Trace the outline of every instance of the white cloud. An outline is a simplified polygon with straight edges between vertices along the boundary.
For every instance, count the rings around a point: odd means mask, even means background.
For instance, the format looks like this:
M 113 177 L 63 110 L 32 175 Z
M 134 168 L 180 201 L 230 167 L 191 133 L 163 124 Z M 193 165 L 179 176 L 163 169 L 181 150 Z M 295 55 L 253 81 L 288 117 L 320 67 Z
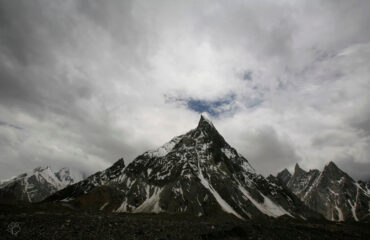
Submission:
M 0 121 L 7 124 L 0 124 L 1 158 L 0 177 L 6 178 L 38 165 L 67 165 L 90 172 L 104 168 L 123 155 L 128 162 L 147 149 L 157 147 L 171 138 L 196 126 L 199 114 L 176 102 L 169 102 L 168 97 L 212 102 L 233 95 L 232 106 L 220 106 L 220 117 L 213 119 L 220 132 L 264 174 L 294 165 L 295 160 L 307 168 L 320 167 L 330 160 L 347 161 L 369 165 L 369 87 L 370 34 L 367 28 L 369 20 L 369 1 L 231 1 L 166 1 L 162 2 L 130 1 L 111 3 L 87 1 L 55 3 L 48 1 L 36 1 L 32 3 L 1 3 L 0 38 Z M 250 79 L 242 79 L 245 72 L 251 72 Z M 343 164 L 357 178 L 356 171 Z

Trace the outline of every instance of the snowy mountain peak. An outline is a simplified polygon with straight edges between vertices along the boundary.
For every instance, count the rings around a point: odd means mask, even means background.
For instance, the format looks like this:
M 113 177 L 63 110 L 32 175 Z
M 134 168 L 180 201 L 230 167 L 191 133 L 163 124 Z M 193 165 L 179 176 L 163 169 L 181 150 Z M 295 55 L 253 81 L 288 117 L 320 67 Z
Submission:
M 70 175 L 70 169 L 66 167 L 61 168 L 59 171 L 58 171 L 55 173 L 59 179 L 64 178 Z
M 60 170 L 55 173 L 56 177 L 64 184 L 62 185 L 66 185 L 66 186 L 80 181 L 83 179 L 82 174 L 73 172 L 68 168 L 66 167 L 64 167 L 60 169 Z
M 214 127 L 212 122 L 208 117 L 203 114 L 202 113 L 199 121 L 199 125 L 201 122 L 204 122 L 212 126 L 213 127 Z
M 198 216 L 215 216 L 219 214 L 230 214 L 242 219 L 253 218 L 278 217 L 284 214 L 304 219 L 306 217 L 317 216 L 307 208 L 290 192 L 276 183 L 268 180 L 261 175 L 257 174 L 246 158 L 245 158 L 229 145 L 207 118 L 201 116 L 198 127 L 172 139 L 167 143 L 155 150 L 148 151 L 134 159 L 126 168 L 123 164 L 123 160 L 116 162 L 113 166 L 102 172 L 97 173 L 78 183 L 70 186 L 51 196 L 48 200 L 53 201 L 57 200 L 70 201 L 79 206 L 94 207 L 101 210 L 119 212 L 154 212 L 183 213 Z
M 201 115 L 198 125 L 196 129 L 198 130 L 202 130 L 204 132 L 216 132 L 218 133 L 215 127 L 211 121 L 206 117 L 202 115 Z
M 78 181 L 82 180 L 82 176 L 78 174 L 72 175 L 68 168 L 62 168 L 57 172 L 53 172 L 49 166 L 44 167 L 38 167 L 28 172 L 21 174 L 6 181 L 2 181 L 0 188 L 0 198 L 4 199 L 19 200 L 31 202 L 37 202 L 42 200 L 57 191 L 62 189 L 68 185 L 75 183 Z
M 34 167 L 33 172 L 42 172 L 46 170 L 48 171 L 48 170 L 52 171 L 51 170 L 50 166 L 48 166 L 42 167 L 40 166 L 35 168 Z

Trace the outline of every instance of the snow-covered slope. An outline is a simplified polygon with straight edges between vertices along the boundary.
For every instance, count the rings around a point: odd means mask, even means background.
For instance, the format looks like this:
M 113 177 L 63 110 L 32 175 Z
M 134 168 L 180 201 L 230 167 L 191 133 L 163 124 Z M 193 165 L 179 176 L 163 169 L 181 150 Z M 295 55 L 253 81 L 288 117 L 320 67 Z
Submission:
M 79 183 L 66 188 L 50 197 L 48 200 L 56 200 L 69 201 L 78 205 L 107 211 L 122 212 L 153 212 L 184 213 L 199 216 L 210 216 L 227 213 L 241 219 L 253 218 L 276 217 L 287 215 L 297 218 L 320 217 L 307 208 L 297 197 L 284 187 L 257 174 L 248 161 L 226 142 L 210 121 L 202 116 L 197 127 L 183 135 L 174 138 L 169 142 L 156 150 L 148 151 L 139 156 L 126 167 L 118 162 L 112 166 L 116 174 L 111 175 L 108 181 L 94 182 L 95 176 L 101 176 L 100 172 Z M 109 168 L 102 173 L 108 172 Z
M 57 172 L 53 172 L 50 167 L 39 167 L 29 172 L 24 173 L 20 175 L 4 181 L 0 185 L 0 197 L 3 199 L 9 199 L 20 200 L 30 202 L 36 202 L 40 201 L 49 196 L 57 191 L 62 189 L 69 185 L 77 182 L 83 179 L 81 174 L 72 174 L 68 168 L 62 168 Z
M 370 211 L 370 186 L 362 182 L 356 182 L 351 177 L 341 170 L 332 162 L 331 162 L 325 166 L 322 172 L 316 169 L 308 172 L 301 169 L 297 163 L 294 173 L 287 183 L 287 187 L 294 193 L 309 207 L 325 216 L 328 220 L 337 221 L 353 220 L 358 221 L 369 217 Z M 278 174 L 282 181 L 285 180 L 281 178 L 286 174 Z

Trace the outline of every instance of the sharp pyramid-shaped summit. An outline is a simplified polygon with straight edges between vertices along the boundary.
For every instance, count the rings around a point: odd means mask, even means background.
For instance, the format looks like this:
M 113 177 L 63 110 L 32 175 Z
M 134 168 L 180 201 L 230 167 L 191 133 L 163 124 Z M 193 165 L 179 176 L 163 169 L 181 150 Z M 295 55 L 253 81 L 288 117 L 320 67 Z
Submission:
M 104 178 L 109 180 L 102 182 L 96 181 L 96 175 L 100 180 L 106 171 L 93 175 L 82 182 L 71 186 L 53 195 L 49 200 L 59 200 L 68 201 L 75 205 L 116 212 L 155 212 L 180 213 L 198 216 L 214 216 L 222 214 L 231 214 L 240 219 L 272 217 L 277 217 L 284 215 L 304 219 L 312 217 L 317 218 L 321 216 L 311 211 L 292 193 L 284 187 L 278 185 L 278 182 L 268 180 L 261 175 L 258 175 L 248 161 L 226 142 L 216 129 L 210 120 L 201 115 L 198 127 L 184 134 L 176 137 L 157 149 L 145 152 L 132 161 L 127 167 L 119 163 L 114 176 Z

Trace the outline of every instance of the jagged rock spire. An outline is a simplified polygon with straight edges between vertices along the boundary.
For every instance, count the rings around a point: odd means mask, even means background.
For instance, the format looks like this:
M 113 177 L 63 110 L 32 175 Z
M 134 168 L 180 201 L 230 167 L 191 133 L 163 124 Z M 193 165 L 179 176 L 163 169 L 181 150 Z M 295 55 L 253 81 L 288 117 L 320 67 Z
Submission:
M 310 208 L 324 215 L 328 220 L 337 221 L 342 221 L 351 220 L 360 221 L 368 217 L 368 205 L 370 197 L 370 186 L 363 183 L 356 182 L 346 173 L 339 168 L 333 161 L 326 164 L 322 172 L 316 169 L 310 170 L 306 172 L 300 168 L 297 163 L 295 167 L 295 173 L 286 185 L 294 193 Z M 283 174 L 279 173 L 280 179 Z
M 287 174 L 291 174 L 287 168 L 286 168 L 282 170 L 282 172 Z
M 330 161 L 325 167 L 324 169 L 339 170 L 340 170 L 337 166 L 333 161 Z
M 289 180 L 290 180 L 292 176 L 290 172 L 285 168 L 285 169 L 280 172 L 277 174 L 277 178 L 278 178 L 285 184 L 287 184 Z
M 307 172 L 305 171 L 300 167 L 298 163 L 296 163 L 294 171 L 294 174 L 298 174 L 305 173 Z
M 201 115 L 197 128 L 198 129 L 202 128 L 204 129 L 211 128 L 215 129 L 215 128 L 212 122 L 208 118 L 203 115 Z

